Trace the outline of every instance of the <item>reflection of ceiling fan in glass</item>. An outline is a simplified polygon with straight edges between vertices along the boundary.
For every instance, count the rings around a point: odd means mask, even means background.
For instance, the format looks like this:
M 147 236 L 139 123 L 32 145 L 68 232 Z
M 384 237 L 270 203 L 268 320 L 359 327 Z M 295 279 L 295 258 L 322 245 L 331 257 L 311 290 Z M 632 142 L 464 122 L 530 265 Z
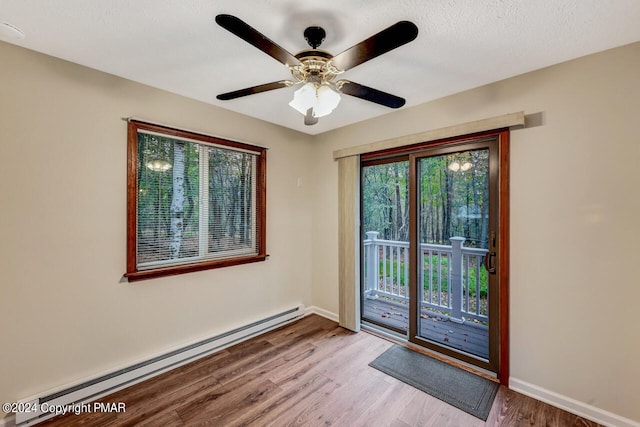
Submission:
M 294 80 L 283 80 L 264 84 L 221 94 L 216 97 L 220 100 L 229 100 L 253 94 L 301 84 L 289 105 L 305 115 L 305 125 L 311 125 L 317 123 L 319 117 L 325 116 L 335 109 L 340 101 L 339 92 L 392 108 L 401 108 L 406 102 L 400 97 L 347 80 L 333 81 L 338 75 L 367 61 L 403 45 L 415 39 L 418 33 L 416 25 L 408 21 L 401 21 L 357 44 L 335 56 L 318 49 L 325 37 L 325 30 L 320 27 L 308 27 L 304 32 L 304 36 L 311 48 L 293 55 L 238 18 L 230 15 L 223 14 L 216 16 L 216 22 L 224 28 L 277 60 L 289 68 Z

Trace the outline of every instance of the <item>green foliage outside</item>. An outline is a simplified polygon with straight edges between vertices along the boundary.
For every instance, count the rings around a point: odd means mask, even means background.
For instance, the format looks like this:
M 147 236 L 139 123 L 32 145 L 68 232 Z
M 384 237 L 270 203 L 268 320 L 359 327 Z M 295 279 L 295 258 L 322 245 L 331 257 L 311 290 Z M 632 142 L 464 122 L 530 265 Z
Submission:
M 438 292 L 438 261 L 441 265 L 440 288 L 442 292 L 449 292 L 448 277 L 449 259 L 444 257 L 440 258 L 436 255 L 432 255 L 431 260 L 432 271 L 430 269 L 429 257 L 425 257 L 424 272 L 424 281 L 423 285 L 426 293 L 429 289 L 429 276 L 430 274 L 433 286 L 432 292 Z M 405 277 L 405 262 L 394 260 L 379 261 L 379 277 L 383 278 L 386 270 L 386 276 L 392 278 L 394 283 L 409 284 Z M 475 266 L 472 263 L 468 272 L 469 277 L 464 282 L 469 284 L 469 297 L 476 298 L 476 292 L 477 275 Z M 488 292 L 488 274 L 483 265 L 480 269 L 480 298 L 487 298 Z M 398 278 L 398 267 L 400 275 Z M 463 269 L 463 274 L 467 273 Z M 466 289 L 462 291 L 466 293 Z
M 450 238 L 456 236 L 466 237 L 465 247 L 487 247 L 489 201 L 488 196 L 488 150 L 482 149 L 425 158 L 418 160 L 418 224 L 420 242 L 446 245 L 450 245 Z M 365 239 L 365 232 L 374 231 L 379 232 L 378 239 L 408 242 L 409 230 L 409 201 L 408 192 L 409 161 L 399 161 L 366 166 L 362 170 L 362 232 Z M 466 165 L 463 169 L 451 170 L 453 164 Z
M 489 170 L 489 153 L 486 148 L 422 158 L 417 161 L 416 219 L 419 243 L 424 243 L 451 246 L 451 237 L 465 237 L 464 248 L 488 248 L 489 196 L 488 192 Z M 362 238 L 367 239 L 366 232 L 379 232 L 376 239 L 409 242 L 409 161 L 390 161 L 362 167 Z M 449 269 L 449 256 L 425 255 L 423 270 L 425 298 L 429 298 L 429 289 L 432 293 L 433 303 L 440 297 L 444 304 L 450 296 Z M 464 303 L 470 310 L 474 310 L 476 296 L 482 300 L 478 312 L 485 312 L 488 292 L 488 273 L 482 264 L 477 269 L 478 258 L 471 257 L 468 264 L 465 256 L 463 267 L 463 296 L 470 299 Z M 386 260 L 380 259 L 378 267 L 379 286 L 386 291 L 404 295 L 404 285 L 408 284 L 405 260 L 390 256 Z

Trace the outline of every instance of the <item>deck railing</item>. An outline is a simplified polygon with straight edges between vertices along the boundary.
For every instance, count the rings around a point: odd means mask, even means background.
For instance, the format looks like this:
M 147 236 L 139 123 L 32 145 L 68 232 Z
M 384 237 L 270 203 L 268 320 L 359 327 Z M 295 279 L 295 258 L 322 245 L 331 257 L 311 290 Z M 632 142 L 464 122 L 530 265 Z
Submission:
M 421 244 L 419 254 L 418 283 L 423 283 L 418 288 L 422 308 L 447 317 L 454 321 L 461 322 L 468 319 L 484 322 L 488 320 L 487 313 L 488 279 L 486 270 L 482 264 L 487 249 L 464 247 L 465 237 L 451 237 L 451 245 Z M 383 240 L 377 239 L 379 232 L 366 232 L 367 237 L 364 241 L 364 285 L 366 298 L 386 297 L 401 302 L 409 302 L 409 242 Z

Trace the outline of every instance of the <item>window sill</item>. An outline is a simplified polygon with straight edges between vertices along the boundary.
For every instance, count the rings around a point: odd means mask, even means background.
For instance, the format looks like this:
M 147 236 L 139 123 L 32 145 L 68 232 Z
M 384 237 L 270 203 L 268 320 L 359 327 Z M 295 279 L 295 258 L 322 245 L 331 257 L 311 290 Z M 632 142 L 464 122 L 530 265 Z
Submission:
M 176 266 L 146 270 L 135 271 L 129 272 L 124 274 L 128 281 L 132 282 L 156 278 L 194 272 L 218 268 L 264 261 L 267 259 L 268 255 L 264 254 L 262 255 L 255 255 L 249 257 L 202 262 L 195 264 L 188 264 Z

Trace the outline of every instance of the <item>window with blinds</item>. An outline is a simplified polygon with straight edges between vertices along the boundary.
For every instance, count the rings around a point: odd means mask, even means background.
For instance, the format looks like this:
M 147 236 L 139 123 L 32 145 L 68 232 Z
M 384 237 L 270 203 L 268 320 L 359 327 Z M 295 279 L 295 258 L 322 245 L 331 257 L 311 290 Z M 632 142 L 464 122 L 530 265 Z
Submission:
M 265 246 L 265 172 L 266 152 L 264 148 L 194 133 L 131 120 L 129 126 L 128 271 L 126 275 L 130 280 L 194 271 L 262 260 L 266 259 Z

